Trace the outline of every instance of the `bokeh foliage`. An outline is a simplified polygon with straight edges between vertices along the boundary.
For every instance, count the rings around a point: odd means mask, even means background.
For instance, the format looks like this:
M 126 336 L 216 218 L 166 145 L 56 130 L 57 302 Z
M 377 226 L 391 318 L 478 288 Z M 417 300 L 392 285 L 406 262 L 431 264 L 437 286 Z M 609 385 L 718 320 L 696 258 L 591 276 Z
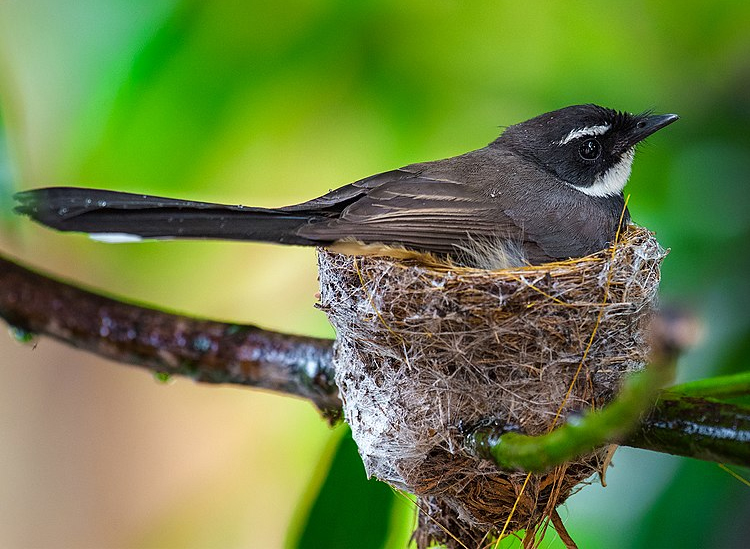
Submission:
M 628 190 L 633 219 L 657 231 L 660 241 L 673 249 L 663 269 L 663 301 L 689 307 L 705 319 L 707 334 L 704 343 L 681 362 L 682 380 L 745 367 L 747 354 L 730 352 L 745 347 L 750 333 L 750 286 L 746 282 L 750 264 L 750 5 L 745 2 L 643 1 L 635 3 L 381 0 L 290 0 L 282 2 L 163 0 L 136 4 L 123 0 L 85 0 L 73 3 L 29 0 L 0 3 L 0 98 L 12 167 L 0 169 L 14 176 L 16 188 L 56 184 L 76 184 L 245 204 L 276 205 L 305 199 L 366 175 L 412 162 L 456 154 L 488 143 L 503 126 L 567 104 L 592 102 L 631 111 L 677 112 L 683 118 L 640 149 Z M 311 308 L 315 260 L 310 252 L 240 244 L 170 243 L 108 248 L 30 228 L 23 245 L 67 250 L 56 265 L 118 293 L 207 315 L 219 315 L 288 331 L 330 335 L 324 319 Z M 610 474 L 610 487 L 585 489 L 568 503 L 567 524 L 574 538 L 584 547 L 739 547 L 748 535 L 749 492 L 712 465 L 624 451 Z M 319 499 L 314 516 L 346 521 L 341 509 L 364 504 L 341 495 Z M 7 220 L 9 178 L 0 175 L 0 224 Z M 348 445 L 341 450 L 353 466 L 356 455 Z M 0 225 L 7 234 L 19 232 L 19 226 Z M 379 511 L 362 511 L 375 520 Z M 303 511 L 295 516 L 301 530 Z

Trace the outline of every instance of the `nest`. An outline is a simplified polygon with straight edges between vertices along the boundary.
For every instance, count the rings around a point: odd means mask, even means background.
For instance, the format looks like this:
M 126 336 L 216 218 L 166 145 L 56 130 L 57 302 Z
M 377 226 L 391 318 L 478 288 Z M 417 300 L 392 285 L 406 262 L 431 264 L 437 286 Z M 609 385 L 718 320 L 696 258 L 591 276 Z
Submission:
M 336 377 L 345 413 L 368 474 L 419 497 L 420 525 L 415 537 L 420 548 L 436 543 L 459 547 L 453 536 L 467 546 L 477 546 L 503 529 L 532 531 L 583 481 L 601 469 L 602 450 L 543 475 L 532 475 L 523 490 L 526 473 L 503 471 L 463 450 L 465 427 L 490 421 L 533 435 L 549 431 L 561 409 L 561 418 L 606 404 L 616 395 L 624 375 L 644 368 L 649 351 L 645 332 L 654 309 L 660 276 L 659 266 L 666 253 L 648 230 L 630 225 L 615 247 L 580 259 L 523 268 L 494 271 L 381 257 L 360 257 L 319 250 L 320 304 L 338 333 L 334 354 Z

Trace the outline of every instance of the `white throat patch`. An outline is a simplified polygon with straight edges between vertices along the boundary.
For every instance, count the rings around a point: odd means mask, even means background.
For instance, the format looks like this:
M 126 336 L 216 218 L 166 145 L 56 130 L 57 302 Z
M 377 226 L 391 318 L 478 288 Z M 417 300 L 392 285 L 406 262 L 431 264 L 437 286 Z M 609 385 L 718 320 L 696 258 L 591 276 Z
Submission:
M 634 148 L 631 148 L 623 154 L 619 162 L 604 173 L 597 177 L 593 184 L 588 187 L 574 186 L 576 189 L 589 196 L 596 197 L 602 197 L 613 196 L 621 193 L 627 182 L 630 175 L 634 156 Z
M 575 139 L 582 137 L 590 137 L 605 134 L 612 126 L 608 124 L 592 126 L 571 130 L 568 135 L 556 143 L 559 145 L 564 145 Z

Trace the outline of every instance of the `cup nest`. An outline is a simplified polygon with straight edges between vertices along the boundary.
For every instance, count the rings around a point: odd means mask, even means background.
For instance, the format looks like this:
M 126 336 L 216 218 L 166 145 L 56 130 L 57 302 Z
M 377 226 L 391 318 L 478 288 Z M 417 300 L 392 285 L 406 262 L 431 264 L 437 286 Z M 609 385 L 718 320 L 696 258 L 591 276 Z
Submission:
M 439 542 L 449 547 L 478 546 L 507 526 L 507 531 L 525 529 L 532 533 L 577 486 L 602 468 L 603 449 L 544 474 L 532 475 L 522 490 L 527 473 L 505 471 L 468 453 L 463 445 L 466 427 L 491 422 L 533 435 L 545 433 L 571 415 L 602 406 L 615 397 L 625 375 L 643 368 L 648 358 L 647 328 L 655 307 L 662 259 L 667 255 L 650 231 L 630 224 L 613 247 L 583 258 L 516 269 L 489 271 L 435 262 L 345 255 L 321 249 L 318 256 L 321 294 L 319 307 L 325 311 L 337 333 L 334 354 L 336 377 L 346 416 L 368 474 L 417 496 L 421 515 L 415 538 L 420 548 Z

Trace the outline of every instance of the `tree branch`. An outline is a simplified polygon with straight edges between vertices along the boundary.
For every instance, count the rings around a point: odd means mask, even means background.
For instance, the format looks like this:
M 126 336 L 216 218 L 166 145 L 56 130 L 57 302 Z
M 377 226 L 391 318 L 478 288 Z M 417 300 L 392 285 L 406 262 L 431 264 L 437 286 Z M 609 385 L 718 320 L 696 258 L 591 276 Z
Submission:
M 750 408 L 701 398 L 689 397 L 672 393 L 670 388 L 661 394 L 654 408 L 640 423 L 638 427 L 622 444 L 627 446 L 722 463 L 750 467 Z
M 341 406 L 334 380 L 332 361 L 332 340 L 280 334 L 253 326 L 202 320 L 117 301 L 38 274 L 0 255 L 0 316 L 10 323 L 19 339 L 27 332 L 49 336 L 71 345 L 113 360 L 138 366 L 154 372 L 188 376 L 201 382 L 239 384 L 267 389 L 311 400 L 331 422 L 340 416 Z M 750 466 L 750 412 L 748 408 L 690 395 L 676 395 L 668 389 L 662 393 L 656 405 L 622 444 L 694 458 Z M 737 383 L 722 383 L 722 394 L 737 394 Z M 744 385 L 739 392 L 746 393 Z
M 333 379 L 332 340 L 282 334 L 252 326 L 197 319 L 122 302 L 40 275 L 0 255 L 0 314 L 14 329 L 14 333 L 22 339 L 27 332 L 49 336 L 71 345 L 113 360 L 139 366 L 158 373 L 184 375 L 203 382 L 247 385 L 305 398 L 313 402 L 331 422 L 340 417 L 341 403 Z

